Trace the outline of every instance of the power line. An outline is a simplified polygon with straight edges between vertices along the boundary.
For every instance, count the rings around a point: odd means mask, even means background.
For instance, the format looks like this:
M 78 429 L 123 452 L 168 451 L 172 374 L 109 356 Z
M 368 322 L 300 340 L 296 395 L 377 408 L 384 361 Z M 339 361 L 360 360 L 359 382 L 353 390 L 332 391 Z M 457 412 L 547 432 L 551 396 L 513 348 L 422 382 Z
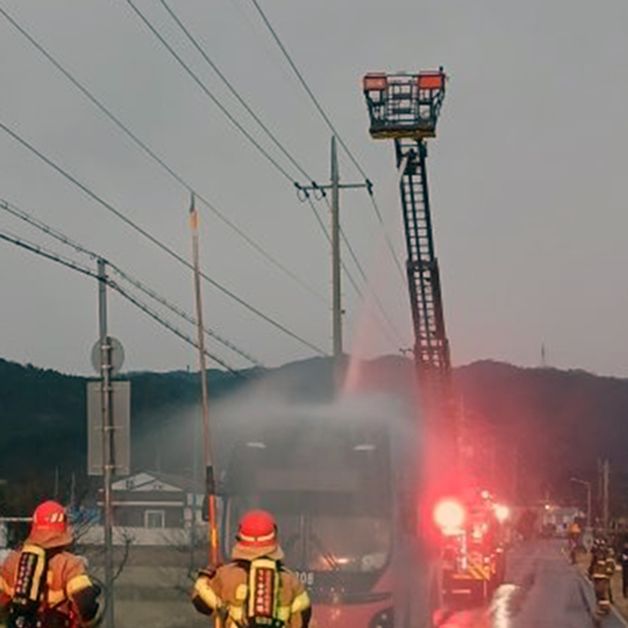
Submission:
M 126 0 L 127 3 L 145 25 L 158 40 L 168 51 L 185 71 L 194 81 L 214 104 L 228 119 L 231 123 L 260 153 L 282 176 L 298 188 L 298 184 L 294 179 L 287 171 L 235 118 L 229 111 L 207 87 L 205 84 L 165 39 L 136 5 L 134 4 L 133 0 Z
M 112 270 L 120 277 L 136 288 L 180 317 L 193 325 L 198 325 L 194 317 L 169 301 L 151 288 L 123 270 L 117 265 L 100 255 L 78 243 L 60 231 L 52 227 L 24 210 L 5 200 L 0 199 L 0 208 L 63 244 L 89 257 L 93 260 L 103 259 Z M 206 334 L 245 359 L 256 367 L 263 367 L 263 364 L 246 352 L 210 328 L 204 326 L 203 329 Z
M 256 122 L 273 143 L 287 158 L 298 171 L 316 187 L 316 183 L 313 179 L 279 141 L 275 135 L 242 97 L 218 66 L 210 57 L 174 11 L 165 0 L 160 0 L 161 4 L 189 41 L 218 76 L 226 86 L 230 92 Z M 149 20 L 136 6 L 131 0 L 126 1 L 153 34 L 203 90 L 236 127 L 251 141 L 251 136 L 245 132 L 235 119 L 209 90 L 205 85 L 166 41 Z M 368 281 L 361 265 L 343 229 L 341 235 L 354 262 L 368 287 Z M 376 305 L 381 311 L 386 321 L 392 328 L 395 335 L 400 336 L 389 316 L 383 309 L 383 304 L 375 292 L 371 289 Z M 326 228 L 310 201 L 310 206 L 316 218 L 326 235 Z M 384 225 L 379 209 L 376 205 L 376 210 L 382 226 Z M 368 184 L 368 190 L 372 187 L 365 174 L 362 173 Z M 281 168 L 280 170 L 284 177 L 291 179 Z M 298 190 L 302 190 L 298 183 L 292 181 Z M 338 132 L 332 126 L 332 132 L 338 136 Z M 254 141 L 255 148 L 261 149 L 259 144 Z M 350 281 L 355 287 L 356 281 L 350 277 Z M 263 155 L 268 158 L 268 154 L 264 150 Z M 347 148 L 339 138 L 345 149 Z M 278 165 L 273 160 L 273 165 Z
M 222 81 L 230 92 L 276 146 L 301 174 L 307 180 L 311 181 L 312 186 L 316 188 L 316 183 L 310 175 L 284 146 L 237 90 L 182 21 L 166 0 L 160 0 L 161 4 L 188 40 Z M 344 230 L 340 228 L 341 236 L 346 247 L 363 280 L 368 287 L 369 283 L 365 272 Z M 373 289 L 369 290 L 373 296 L 378 308 L 393 331 L 400 340 L 400 335 L 385 310 L 381 301 Z M 306 198 L 325 236 L 330 240 L 327 230 L 308 195 Z M 350 282 L 362 299 L 362 292 L 344 264 L 343 269 Z
M 86 276 L 99 280 L 98 274 L 86 266 L 39 245 L 13 235 L 8 232 L 0 231 L 0 239 L 68 268 Z M 108 277 L 105 281 L 109 286 L 134 305 L 143 311 L 161 325 L 189 344 L 197 348 L 197 343 L 186 334 L 164 319 L 151 308 Z M 234 369 L 221 358 L 206 350 L 205 352 L 208 357 L 234 375 L 242 377 L 241 373 Z
M 192 34 L 169 4 L 164 0 L 160 0 L 161 4 L 189 41 L 220 79 L 234 97 L 247 112 L 272 142 L 306 180 L 310 181 L 312 186 L 316 188 L 316 183 L 312 177 L 278 139 L 275 134 L 241 95 L 224 73 L 211 58 L 203 47 Z M 310 202 L 310 206 L 317 220 L 322 227 L 323 231 L 326 231 L 326 227 L 322 224 L 314 206 Z M 309 196 L 298 183 L 293 181 L 298 193 L 304 193 L 306 200 Z M 146 23 L 148 22 L 147 18 L 144 18 Z
M 161 4 L 190 42 L 221 80 L 235 98 L 260 127 L 273 143 L 299 172 L 303 176 L 314 184 L 311 177 L 294 157 L 277 138 L 276 136 L 261 119 L 233 85 L 192 34 L 169 4 L 164 0 L 160 0 Z
M 160 0 L 161 4 L 189 41 L 228 88 L 230 92 L 251 116 L 264 132 L 300 173 L 316 187 L 316 183 L 313 179 L 279 141 L 275 135 L 242 97 L 218 66 L 210 57 L 174 11 L 165 0 Z M 251 137 L 218 100 L 198 77 L 166 41 L 149 20 L 136 6 L 132 0 L 126 0 L 129 5 L 153 34 L 203 90 L 236 127 L 251 141 Z M 368 281 L 361 265 L 344 231 L 342 231 L 342 237 L 353 260 L 368 287 Z M 393 329 L 395 334 L 399 335 L 387 313 L 383 312 L 383 305 L 378 296 L 371 290 L 378 308 L 382 311 L 384 318 Z M 310 200 L 310 204 L 318 223 L 329 240 L 327 230 Z M 286 178 L 291 179 L 281 168 L 280 171 Z M 350 278 L 351 283 L 355 288 L 356 284 L 354 279 Z M 256 148 L 260 149 L 259 143 L 253 141 Z M 300 186 L 292 180 L 293 184 L 300 190 Z M 264 156 L 268 158 L 268 154 L 263 150 Z M 278 165 L 273 160 L 273 165 Z M 345 274 L 349 271 L 345 268 Z
M 171 248 L 126 216 L 119 210 L 99 196 L 88 187 L 45 155 L 39 150 L 3 123 L 0 121 L 0 128 L 20 144 L 27 149 L 77 187 L 87 195 L 117 217 L 134 230 L 188 269 L 193 270 L 192 264 Z M 270 316 L 264 313 L 203 272 L 200 274 L 206 281 L 243 307 L 277 329 L 306 347 L 321 355 L 327 355 L 322 349 L 289 329 Z
M 220 211 L 188 182 L 168 165 L 165 161 L 142 140 L 73 75 L 46 49 L 11 16 L 0 6 L 0 12 L 19 33 L 34 47 L 78 90 L 145 153 L 183 187 L 190 193 L 194 193 L 213 214 L 237 234 L 251 247 L 269 262 L 296 282 L 303 288 L 321 300 L 327 301 L 320 293 L 297 275 L 288 267 L 279 261 L 260 244 Z
M 164 0 L 159 0 L 162 5 L 189 41 L 222 81 L 233 96 L 242 106 L 270 139 L 300 173 L 316 188 L 316 183 L 313 178 L 287 150 L 274 134 L 255 112 L 212 59 L 168 3 Z M 344 230 L 341 227 L 341 235 L 347 249 L 365 283 L 369 284 L 366 274 Z M 306 198 L 325 236 L 329 239 L 329 234 L 308 194 Z M 352 284 L 357 289 L 356 284 L 345 265 L 344 270 Z M 358 294 L 362 297 L 362 292 L 357 288 Z M 374 295 L 380 306 L 382 302 Z
M 283 167 L 253 138 L 209 89 L 205 84 L 157 30 L 146 16 L 131 0 L 127 0 L 127 3 L 149 30 L 174 58 L 184 70 L 227 118 L 246 138 L 278 171 L 282 176 L 292 183 L 299 193 L 303 190 L 301 185 L 291 177 Z M 219 68 L 211 59 L 174 12 L 167 4 L 162 2 L 165 8 L 175 22 L 198 51 L 231 92 L 271 140 L 305 178 L 315 183 L 312 178 L 278 140 L 268 127 L 241 96 Z M 320 222 L 320 218 L 314 209 L 315 218 Z
M 194 193 L 222 222 L 226 224 L 267 260 L 295 281 L 302 287 L 322 301 L 327 301 L 321 294 L 298 276 L 286 266 L 277 260 L 259 244 L 223 214 L 209 201 L 178 174 L 171 167 L 100 101 L 24 28 L 0 6 L 0 12 L 19 33 L 26 39 L 95 106 L 121 130 L 142 150 L 188 191 Z M 313 179 L 282 145 L 241 96 L 216 65 L 209 57 L 165 1 L 161 0 L 164 7 L 218 75 L 228 87 L 233 94 L 265 132 L 307 179 Z M 368 280 L 364 271 L 344 230 L 341 229 L 341 235 L 349 253 L 367 286 Z M 395 334 L 400 336 L 391 320 L 385 311 L 378 296 L 371 289 L 378 308 Z M 327 240 L 329 241 L 327 230 L 310 198 L 305 196 L 313 213 Z M 362 292 L 344 262 L 343 269 L 359 297 L 363 298 Z
M 365 171 L 356 158 L 324 109 L 297 66 L 274 28 L 259 4 L 257 0 L 251 0 L 262 20 L 296 76 L 298 80 L 328 127 L 337 138 L 341 146 L 347 155 L 367 184 L 370 200 L 379 223 L 383 230 L 388 249 L 393 257 L 394 262 L 400 274 L 403 281 L 405 281 L 405 276 L 403 271 L 393 244 L 387 232 L 381 211 L 372 190 L 372 183 Z

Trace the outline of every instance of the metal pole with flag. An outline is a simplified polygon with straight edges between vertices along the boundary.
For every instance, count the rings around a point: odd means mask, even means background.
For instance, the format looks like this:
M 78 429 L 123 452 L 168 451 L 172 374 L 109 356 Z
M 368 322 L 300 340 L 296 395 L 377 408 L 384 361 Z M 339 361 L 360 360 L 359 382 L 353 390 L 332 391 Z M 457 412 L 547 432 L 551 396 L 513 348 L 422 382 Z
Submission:
M 206 361 L 200 273 L 199 250 L 199 218 L 195 203 L 195 197 L 192 193 L 189 214 L 189 221 L 192 240 L 192 247 L 194 274 L 194 285 L 196 308 L 199 358 L 199 366 L 201 381 L 202 416 L 203 424 L 203 444 L 205 471 L 205 490 L 207 507 L 209 554 L 209 562 L 214 568 L 219 564 L 220 554 L 217 517 L 215 475 L 212 452 Z

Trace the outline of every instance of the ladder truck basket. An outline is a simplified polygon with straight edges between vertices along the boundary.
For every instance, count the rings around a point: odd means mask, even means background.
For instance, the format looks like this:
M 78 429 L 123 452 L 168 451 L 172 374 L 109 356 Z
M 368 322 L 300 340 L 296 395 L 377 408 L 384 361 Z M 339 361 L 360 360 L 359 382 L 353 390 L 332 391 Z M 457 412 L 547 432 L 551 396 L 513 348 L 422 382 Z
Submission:
M 363 88 L 370 116 L 370 135 L 376 139 L 391 139 L 410 138 L 419 140 L 436 136 L 436 126 L 445 93 L 446 76 L 442 68 L 435 71 L 424 71 L 417 74 L 402 73 L 398 74 L 374 73 L 366 74 L 363 80 Z

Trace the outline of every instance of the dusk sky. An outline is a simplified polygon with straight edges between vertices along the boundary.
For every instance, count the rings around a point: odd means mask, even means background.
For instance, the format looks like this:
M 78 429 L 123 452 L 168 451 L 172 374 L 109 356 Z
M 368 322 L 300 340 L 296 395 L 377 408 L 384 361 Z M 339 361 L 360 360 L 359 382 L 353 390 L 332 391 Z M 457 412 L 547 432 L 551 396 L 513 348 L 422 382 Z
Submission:
M 260 0 L 261 6 L 350 149 L 374 183 L 376 196 L 399 259 L 406 260 L 392 142 L 371 140 L 360 78 L 368 71 L 414 71 L 444 66 L 450 80 L 436 139 L 429 145 L 429 172 L 437 248 L 442 278 L 446 321 L 455 365 L 489 357 L 525 365 L 539 365 L 542 342 L 550 365 L 628 377 L 628 205 L 626 198 L 628 127 L 628 5 L 625 1 L 391 0 L 292 1 Z M 298 201 L 292 183 L 277 172 L 233 126 L 142 23 L 125 0 L 9 0 L 0 6 L 161 158 L 251 238 L 321 296 L 315 296 L 262 257 L 199 202 L 203 271 L 258 309 L 317 346 L 330 351 L 330 251 L 308 205 Z M 2 90 L 1 121 L 133 221 L 188 259 L 191 243 L 187 227 L 188 191 L 143 153 L 0 14 L 0 83 Z M 250 0 L 169 0 L 169 4 L 209 55 L 295 159 L 320 183 L 328 182 L 330 133 L 291 71 Z M 0 241 L 0 357 L 71 372 L 90 373 L 89 353 L 98 333 L 95 281 Z M 131 229 L 0 129 L 0 199 L 8 200 L 110 260 L 183 308 L 194 310 L 191 272 Z M 383 334 L 373 299 L 361 300 L 344 277 L 346 350 L 365 356 L 393 353 L 412 344 L 407 290 L 391 258 L 365 191 L 342 193 L 342 224 L 400 338 Z M 204 283 L 206 324 L 269 366 L 311 356 L 313 352 Z M 197 364 L 194 350 L 113 293 L 110 298 L 110 332 L 125 344 L 127 368 L 169 370 Z M 295 180 L 307 182 L 263 134 L 180 31 L 159 0 L 133 1 L 230 112 Z M 47 238 L 0 209 L 0 232 L 20 235 L 94 267 L 94 262 Z M 362 180 L 350 159 L 341 153 L 341 176 L 346 183 Z M 247 363 L 213 341 L 208 347 L 237 367 Z M 359 284 L 362 280 L 345 250 L 345 261 Z M 191 334 L 192 328 L 165 311 L 164 315 Z M 328 222 L 325 203 L 315 205 Z

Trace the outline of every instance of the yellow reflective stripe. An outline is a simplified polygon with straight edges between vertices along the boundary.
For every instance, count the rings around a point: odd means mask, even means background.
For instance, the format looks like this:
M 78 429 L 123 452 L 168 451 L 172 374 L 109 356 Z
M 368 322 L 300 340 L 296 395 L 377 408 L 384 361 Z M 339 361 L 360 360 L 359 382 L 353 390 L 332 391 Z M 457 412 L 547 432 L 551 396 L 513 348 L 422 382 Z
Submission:
M 206 578 L 200 578 L 195 582 L 194 590 L 204 603 L 211 609 L 216 610 L 223 606 L 223 602 L 219 596 L 214 592 Z
M 91 581 L 89 577 L 85 574 L 81 574 L 70 579 L 66 586 L 67 592 L 70 596 L 79 591 L 93 586 Z
M 248 593 L 248 586 L 245 584 L 240 584 L 236 589 L 235 593 L 235 597 L 237 601 L 243 602 L 247 599 Z
M 277 610 L 277 619 L 286 622 L 290 619 L 291 613 L 291 607 L 289 606 L 280 606 Z
M 236 606 L 229 606 L 229 615 L 235 622 L 239 622 L 243 619 L 244 615 L 244 607 L 240 605 Z
M 296 614 L 301 612 L 305 610 L 311 606 L 310 599 L 306 591 L 304 591 L 294 599 L 290 608 L 291 614 Z
M 28 597 L 32 600 L 38 599 L 39 591 L 39 587 L 46 563 L 45 550 L 37 545 L 25 544 L 22 549 L 22 553 L 29 553 L 37 556 L 37 561 L 31 587 L 31 591 Z
M 14 594 L 14 588 L 8 585 L 7 581 L 1 576 L 0 577 L 0 591 L 12 597 Z
M 49 589 L 47 593 L 47 600 L 49 605 L 54 606 L 58 605 L 65 601 L 67 597 L 65 593 L 62 589 Z

